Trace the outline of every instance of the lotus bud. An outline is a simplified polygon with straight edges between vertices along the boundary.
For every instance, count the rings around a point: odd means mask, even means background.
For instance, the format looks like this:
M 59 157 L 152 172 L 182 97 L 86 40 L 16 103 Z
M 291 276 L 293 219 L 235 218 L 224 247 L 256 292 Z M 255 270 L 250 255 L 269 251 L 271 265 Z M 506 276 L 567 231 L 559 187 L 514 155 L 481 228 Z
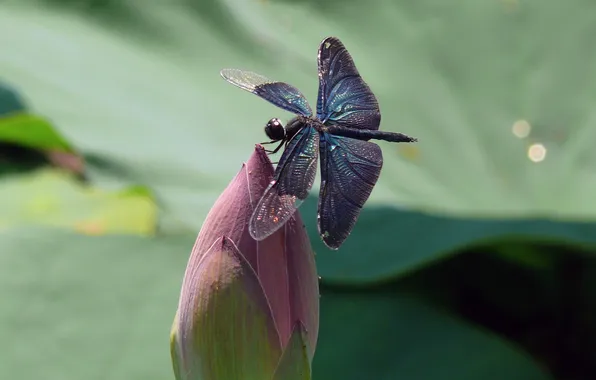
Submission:
M 280 230 L 258 243 L 248 233 L 248 223 L 255 206 L 273 177 L 273 167 L 262 146 L 257 145 L 253 154 L 217 200 L 205 220 L 191 253 L 184 276 L 178 307 L 171 332 L 171 351 L 175 375 L 178 380 L 306 380 L 311 378 L 311 365 L 318 337 L 319 301 L 318 281 L 312 248 L 298 211 Z

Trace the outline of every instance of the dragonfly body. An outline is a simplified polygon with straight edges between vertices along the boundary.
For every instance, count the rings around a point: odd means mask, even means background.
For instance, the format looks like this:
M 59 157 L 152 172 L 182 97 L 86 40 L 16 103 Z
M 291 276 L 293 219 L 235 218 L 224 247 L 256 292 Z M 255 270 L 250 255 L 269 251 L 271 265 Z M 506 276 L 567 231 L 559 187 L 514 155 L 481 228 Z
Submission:
M 381 117 L 377 101 L 373 93 L 359 75 L 351 57 L 341 42 L 336 37 L 329 37 L 321 42 L 318 55 L 319 67 L 319 89 L 316 116 L 301 92 L 287 83 L 274 81 L 255 73 L 234 69 L 225 69 L 220 73 L 229 82 L 257 95 L 281 108 L 297 114 L 284 126 L 278 118 L 271 119 L 265 127 L 265 133 L 272 140 L 266 144 L 279 142 L 278 147 L 267 152 L 274 153 L 286 146 L 274 173 L 274 178 L 259 201 L 249 222 L 249 233 L 257 240 L 262 240 L 283 226 L 308 195 L 315 178 L 317 161 L 320 157 L 321 183 L 317 220 L 320 236 L 329 248 L 338 249 L 350 233 L 379 176 L 383 161 L 380 147 L 368 140 L 374 139 L 395 142 L 414 142 L 418 140 L 404 134 L 378 130 Z
M 271 139 L 270 143 L 281 141 L 280 147 L 287 142 L 301 129 L 305 127 L 311 127 L 321 134 L 332 134 L 338 136 L 351 138 L 366 141 L 371 139 L 382 140 L 390 142 L 412 142 L 412 138 L 404 134 L 400 133 L 381 131 L 375 130 L 357 129 L 336 125 L 326 125 L 314 117 L 296 116 L 290 120 L 285 128 L 277 118 L 271 119 L 265 129 L 267 136 Z M 320 135 L 320 141 L 324 141 L 324 135 Z M 275 154 L 279 149 L 268 151 Z

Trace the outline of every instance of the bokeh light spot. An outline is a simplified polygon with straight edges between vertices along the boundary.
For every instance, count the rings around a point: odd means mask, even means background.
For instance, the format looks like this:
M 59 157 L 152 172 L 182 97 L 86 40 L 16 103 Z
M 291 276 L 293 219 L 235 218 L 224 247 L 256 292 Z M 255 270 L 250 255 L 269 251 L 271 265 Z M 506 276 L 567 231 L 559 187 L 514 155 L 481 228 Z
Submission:
M 532 144 L 528 149 L 528 157 L 531 161 L 536 163 L 541 162 L 545 159 L 547 151 L 543 144 L 538 143 L 536 144 Z
M 513 124 L 512 131 L 515 136 L 519 138 L 523 138 L 528 137 L 531 131 L 531 125 L 525 120 L 518 120 Z

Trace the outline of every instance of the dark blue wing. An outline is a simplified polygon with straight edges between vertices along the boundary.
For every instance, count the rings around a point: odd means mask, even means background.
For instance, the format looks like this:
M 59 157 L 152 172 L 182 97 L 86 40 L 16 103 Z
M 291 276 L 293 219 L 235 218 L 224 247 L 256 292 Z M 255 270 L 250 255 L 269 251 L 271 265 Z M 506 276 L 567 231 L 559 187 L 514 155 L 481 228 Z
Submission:
M 220 73 L 222 77 L 230 83 L 238 87 L 257 95 L 275 105 L 292 113 L 305 116 L 312 116 L 312 111 L 308 102 L 302 93 L 293 86 L 286 83 L 273 81 L 261 75 L 252 72 L 235 69 L 223 69 Z
M 333 249 L 339 248 L 343 242 L 347 238 L 356 222 L 361 209 L 367 200 L 379 176 L 383 161 L 381 150 L 379 146 L 371 142 L 336 136 L 324 133 L 320 143 L 321 175 L 321 185 L 318 209 L 318 225 L 319 233 L 327 246 Z
M 361 77 L 350 55 L 340 40 L 334 37 L 328 37 L 321 42 L 318 55 L 319 87 L 317 106 L 317 117 L 326 124 L 334 124 L 354 128 L 378 130 L 381 117 L 377 99 L 368 86 Z
M 282 155 L 274 173 L 274 179 L 270 184 L 257 205 L 249 222 L 249 231 L 254 240 L 261 240 L 271 235 L 288 221 L 307 196 L 309 191 L 312 187 L 316 174 L 316 166 L 318 155 L 319 134 L 313 127 L 305 126 L 289 142 Z

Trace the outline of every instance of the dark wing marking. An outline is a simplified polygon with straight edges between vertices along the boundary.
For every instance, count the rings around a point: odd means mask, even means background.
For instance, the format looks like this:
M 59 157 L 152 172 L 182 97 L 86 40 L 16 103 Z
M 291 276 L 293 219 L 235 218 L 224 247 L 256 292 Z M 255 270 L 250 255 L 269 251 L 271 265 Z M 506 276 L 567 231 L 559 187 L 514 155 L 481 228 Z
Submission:
M 321 42 L 318 53 L 319 87 L 317 106 L 317 116 L 324 124 L 335 124 L 355 128 L 377 130 L 379 127 L 381 115 L 376 97 L 361 77 L 349 53 L 340 40 L 334 37 L 328 37 Z
M 338 249 L 350 233 L 357 220 L 361 209 L 369 197 L 381 171 L 383 160 L 380 147 L 374 143 L 365 141 L 324 134 L 320 144 L 321 166 L 321 185 L 318 209 L 318 225 L 319 233 L 324 242 L 329 248 Z
M 283 109 L 298 115 L 308 116 L 312 116 L 312 111 L 308 102 L 302 93 L 295 87 L 286 83 L 282 82 L 273 81 L 261 75 L 252 72 L 235 69 L 223 69 L 220 73 L 222 77 L 230 83 L 249 92 L 253 93 L 275 105 Z
M 305 126 L 290 141 L 284 151 L 274 174 L 274 179 L 268 187 L 256 207 L 249 222 L 249 231 L 254 240 L 261 240 L 269 236 L 279 229 L 293 214 L 307 196 L 309 191 L 312 187 L 316 174 L 316 166 L 318 155 L 319 134 L 313 127 Z

